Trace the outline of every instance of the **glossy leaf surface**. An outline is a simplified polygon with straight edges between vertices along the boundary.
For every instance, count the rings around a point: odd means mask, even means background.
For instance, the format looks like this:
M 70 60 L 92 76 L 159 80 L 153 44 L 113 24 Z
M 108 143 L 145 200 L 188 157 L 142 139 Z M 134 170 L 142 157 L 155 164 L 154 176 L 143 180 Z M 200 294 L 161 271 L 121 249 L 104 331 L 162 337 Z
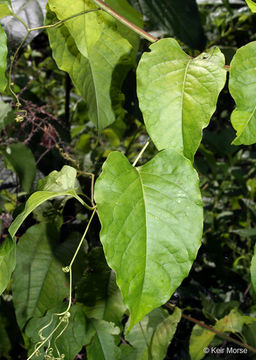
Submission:
M 231 62 L 229 86 L 230 92 L 236 103 L 236 107 L 231 116 L 231 121 L 233 126 L 236 131 L 236 137 L 232 143 L 236 145 L 242 145 L 240 144 L 249 145 L 256 142 L 256 99 L 255 95 L 256 89 L 256 40 L 238 49 Z
M 6 288 L 10 280 L 11 276 L 16 264 L 16 244 L 14 240 L 13 240 L 9 237 L 8 237 L 1 243 L 0 248 L 0 293 L 1 295 Z
M 0 24 L 0 92 L 2 92 L 5 90 L 7 83 L 7 79 L 5 73 L 7 65 L 7 51 L 8 53 L 7 46 L 7 37 Z
M 27 231 L 19 240 L 17 247 L 17 263 L 14 275 L 14 281 L 12 286 L 13 292 L 13 298 L 17 320 L 21 330 L 29 318 L 43 316 L 46 311 L 61 304 L 64 298 L 68 296 L 68 281 L 62 269 L 62 264 L 55 258 L 54 250 L 57 245 L 58 236 L 54 227 L 47 224 L 43 223 L 30 227 Z
M 9 229 L 9 232 L 13 238 L 18 229 L 25 219 L 33 210 L 44 202 L 58 196 L 72 196 L 76 197 L 75 185 L 76 183 L 76 170 L 69 166 L 64 166 L 60 172 L 54 171 L 47 176 L 46 178 L 39 181 L 38 189 L 41 190 L 32 194 L 26 202 L 24 210 L 16 217 Z
M 31 1 L 23 0 L 11 0 L 11 5 L 14 13 L 18 16 L 27 24 L 29 28 L 32 28 L 44 25 L 45 11 L 45 7 L 48 0 L 29 0 Z M 23 40 L 27 33 L 27 32 L 23 24 L 14 17 L 4 17 L 1 21 L 8 36 L 9 41 L 11 46 L 15 47 Z M 30 34 L 26 42 L 29 42 L 41 32 L 39 31 L 34 31 L 30 33 Z
M 115 114 L 112 106 L 114 90 L 113 87 L 120 92 L 120 88 L 125 75 L 133 62 L 132 57 L 132 47 L 128 40 L 122 37 L 115 29 L 115 22 L 109 15 L 99 12 L 88 13 L 69 21 L 59 29 L 51 29 L 49 32 L 50 43 L 53 51 L 53 56 L 59 68 L 69 73 L 74 84 L 87 103 L 88 107 L 88 114 L 90 119 L 100 130 L 109 125 L 115 121 Z M 75 2 L 69 1 L 51 0 L 49 3 L 50 10 L 55 13 L 60 20 L 77 13 L 97 7 L 90 1 L 81 1 Z M 113 79 L 117 66 L 123 66 L 123 73 L 113 86 Z M 53 17 L 49 12 L 49 19 Z
M 110 323 L 102 320 L 90 319 L 90 328 L 94 330 L 95 334 L 90 345 L 86 348 L 87 356 L 88 360 L 111 360 L 116 359 L 114 360 L 119 360 L 121 352 L 119 347 L 115 344 L 115 340 L 114 336 L 119 335 L 120 331 L 119 327 L 115 327 L 113 323 Z
M 226 72 L 224 68 L 224 56 L 217 47 L 209 53 L 204 53 L 193 59 L 188 56 L 174 39 L 163 39 L 150 46 L 151 52 L 143 54 L 137 70 L 137 79 L 138 83 L 137 88 L 140 108 L 142 112 L 147 130 L 158 150 L 172 148 L 182 153 L 188 158 L 192 160 L 202 138 L 202 129 L 207 126 L 213 113 L 214 113 L 218 96 L 225 83 L 226 77 Z
M 21 187 L 24 191 L 29 193 L 32 187 L 35 178 L 36 170 L 36 163 L 32 151 L 22 143 L 17 143 L 15 144 L 10 144 L 2 154 L 4 157 L 7 167 L 13 171 L 18 175 L 20 182 Z
M 215 338 L 216 334 L 199 326 L 200 325 L 195 325 L 193 328 L 190 340 L 189 350 L 191 358 L 191 360 L 202 360 L 205 356 L 203 349 L 209 346 L 213 339 Z M 256 319 L 252 317 L 242 315 L 234 308 L 228 315 L 221 319 L 217 321 L 213 328 L 221 332 L 236 333 L 241 333 L 243 328 L 244 324 L 250 324 L 255 323 Z
M 149 314 L 138 324 L 136 324 L 129 334 L 125 338 L 129 343 L 129 345 L 122 346 L 122 360 L 162 360 L 165 358 L 168 347 L 176 330 L 177 324 L 179 323 L 181 316 L 181 312 L 177 307 L 172 315 L 169 315 L 168 312 L 160 308 L 154 310 Z
M 151 161 L 139 168 L 134 168 L 120 152 L 112 152 L 103 166 L 103 170 L 95 185 L 95 198 L 102 227 L 100 237 L 109 266 L 114 270 L 117 276 L 117 283 L 121 290 L 124 301 L 130 310 L 131 316 L 130 328 L 139 321 L 148 313 L 168 300 L 173 292 L 187 275 L 199 248 L 201 239 L 203 214 L 197 175 L 189 161 L 175 151 L 165 150 L 156 155 Z

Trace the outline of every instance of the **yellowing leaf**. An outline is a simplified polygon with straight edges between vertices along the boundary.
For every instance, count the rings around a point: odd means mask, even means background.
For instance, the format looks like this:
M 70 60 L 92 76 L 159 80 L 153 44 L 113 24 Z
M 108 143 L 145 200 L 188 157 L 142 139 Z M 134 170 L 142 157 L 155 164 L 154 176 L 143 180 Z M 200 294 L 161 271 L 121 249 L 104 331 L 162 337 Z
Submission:
M 249 7 L 253 13 L 256 13 L 256 3 L 252 0 L 246 0 L 246 2 Z
M 4 17 L 12 15 L 13 11 L 12 13 L 10 2 L 11 1 L 6 0 L 0 0 L 0 19 Z

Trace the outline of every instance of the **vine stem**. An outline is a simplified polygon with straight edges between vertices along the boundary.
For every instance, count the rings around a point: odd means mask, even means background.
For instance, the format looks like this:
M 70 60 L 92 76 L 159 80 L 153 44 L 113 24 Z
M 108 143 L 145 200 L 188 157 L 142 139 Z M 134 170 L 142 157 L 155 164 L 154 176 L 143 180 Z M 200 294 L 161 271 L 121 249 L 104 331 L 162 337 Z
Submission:
M 133 163 L 132 166 L 135 167 L 138 161 L 141 157 L 148 146 L 150 144 L 151 140 L 149 139 L 146 143 L 142 149 Z
M 105 11 L 109 14 L 115 18 L 120 22 L 125 25 L 138 34 L 144 38 L 148 40 L 153 43 L 159 40 L 155 37 L 150 34 L 131 22 L 119 14 L 106 4 L 104 1 L 100 0 L 93 0 L 95 4 L 99 6 L 101 9 Z
M 54 316 L 62 317 L 59 322 L 49 335 L 37 346 L 33 352 L 27 359 L 28 360 L 32 359 L 33 356 L 37 354 L 37 353 L 51 338 L 55 333 L 60 326 L 65 320 L 64 319 L 65 315 L 69 315 L 70 317 L 69 311 L 72 305 L 72 266 L 81 247 L 87 233 L 96 211 L 96 207 L 95 207 L 84 232 L 82 237 L 76 250 L 68 266 L 63 269 L 64 272 L 68 272 L 69 274 L 69 300 L 68 305 L 65 311 L 60 313 L 56 313 L 52 314 L 52 317 L 49 323 L 41 329 L 40 329 L 39 333 L 41 332 L 51 325 Z M 61 331 L 56 338 L 54 344 L 55 342 L 55 347 L 58 353 L 59 353 L 59 351 L 56 345 L 56 341 L 63 333 L 66 329 L 68 325 L 67 326 L 67 322 L 65 326 Z
M 26 36 L 24 38 L 21 42 L 19 46 L 17 48 L 11 60 L 10 65 L 8 77 L 9 81 L 9 89 L 11 93 L 15 99 L 16 101 L 16 106 L 18 110 L 21 105 L 18 98 L 16 94 L 12 89 L 13 84 L 12 83 L 12 74 L 13 70 L 14 62 L 21 48 L 25 42 L 28 37 L 30 33 L 31 32 L 27 32 Z
M 216 329 L 212 326 L 206 324 L 190 316 L 183 313 L 182 312 L 182 317 L 187 320 L 196 324 L 203 328 L 204 328 L 214 333 L 223 339 L 229 341 L 238 345 L 245 348 L 254 353 L 256 353 L 256 349 L 253 347 L 247 344 L 235 339 Z M 175 306 L 169 303 L 166 303 L 165 306 L 170 309 L 173 310 Z
M 61 320 L 55 328 L 43 342 L 39 345 L 27 359 L 28 360 L 32 359 L 33 356 L 37 354 L 37 353 L 41 348 L 42 347 L 43 347 L 46 342 L 48 342 L 53 335 L 57 330 L 62 323 L 62 322 Z
M 89 229 L 90 225 L 92 221 L 96 211 L 96 207 L 95 207 L 91 216 L 88 223 L 83 235 L 78 246 L 74 255 L 69 265 L 69 267 L 72 267 L 72 265 L 75 259 L 82 244 Z
M 42 26 L 33 28 L 27 28 L 27 31 L 31 32 L 33 31 L 49 29 L 57 27 L 68 21 L 72 19 L 88 13 L 99 11 L 103 10 L 101 8 L 97 8 L 95 9 L 85 10 L 79 13 L 77 13 L 71 16 L 57 22 L 56 23 Z

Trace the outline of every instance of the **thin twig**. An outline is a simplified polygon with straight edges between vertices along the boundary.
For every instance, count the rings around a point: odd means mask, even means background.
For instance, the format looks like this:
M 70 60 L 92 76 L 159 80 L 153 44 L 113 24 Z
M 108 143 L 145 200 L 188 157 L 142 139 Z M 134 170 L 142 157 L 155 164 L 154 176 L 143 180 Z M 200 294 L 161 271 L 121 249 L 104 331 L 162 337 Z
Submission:
M 109 14 L 138 34 L 144 38 L 148 40 L 153 43 L 159 40 L 155 37 L 150 34 L 131 22 L 119 14 L 106 4 L 104 1 L 100 0 L 93 0 L 95 4 L 97 4 L 100 8 L 104 10 Z
M 245 343 L 243 343 L 235 339 L 216 329 L 212 326 L 206 324 L 190 316 L 183 313 L 182 312 L 182 317 L 187 320 L 196 324 L 214 333 L 223 339 L 231 342 L 235 343 L 235 344 L 248 349 L 250 351 L 254 353 L 256 353 L 256 349 L 253 347 Z M 169 303 L 166 303 L 165 306 L 170 309 L 173 310 L 175 306 Z
M 97 9 L 92 9 L 83 11 L 79 13 L 73 15 L 69 17 L 59 21 L 53 24 L 46 25 L 33 28 L 28 28 L 28 32 L 36 31 L 41 30 L 49 29 L 57 27 L 70 20 L 85 14 L 98 11 L 102 11 L 101 10 L 100 8 L 95 8 Z

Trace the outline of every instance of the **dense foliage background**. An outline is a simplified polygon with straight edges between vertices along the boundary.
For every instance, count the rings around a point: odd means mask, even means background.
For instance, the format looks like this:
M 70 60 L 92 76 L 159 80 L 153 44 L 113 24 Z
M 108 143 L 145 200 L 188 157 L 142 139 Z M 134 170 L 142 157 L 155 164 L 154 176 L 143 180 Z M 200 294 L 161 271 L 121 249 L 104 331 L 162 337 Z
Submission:
M 122 87 L 123 95 L 123 107 L 116 110 L 116 122 L 111 126 L 99 132 L 88 119 L 88 106 L 77 93 L 68 75 L 58 69 L 52 57 L 47 34 L 39 31 L 26 41 L 14 66 L 15 89 L 26 115 L 22 122 L 15 122 L 14 103 L 8 91 L 0 96 L 0 215 L 1 235 L 2 243 L 8 235 L 8 229 L 13 219 L 21 211 L 28 196 L 35 188 L 37 181 L 54 170 L 60 170 L 65 163 L 77 168 L 82 189 L 90 198 L 90 178 L 85 173 L 93 172 L 97 177 L 108 154 L 113 150 L 120 150 L 133 162 L 148 138 L 136 98 L 135 64 L 126 76 Z M 251 284 L 250 266 L 256 235 L 256 145 L 238 147 L 230 144 L 236 135 L 230 123 L 230 115 L 235 106 L 226 86 L 219 97 L 217 109 L 208 127 L 203 134 L 203 140 L 195 157 L 195 165 L 200 177 L 200 184 L 203 198 L 205 219 L 203 242 L 190 274 L 174 294 L 170 302 L 182 309 L 196 319 L 211 325 L 231 312 L 256 317 L 256 296 Z M 205 49 L 219 47 L 225 55 L 227 66 L 238 48 L 256 39 L 256 19 L 244 1 L 234 0 L 211 1 L 199 0 L 166 1 L 130 0 L 131 4 L 143 14 L 144 28 L 157 37 L 175 37 L 189 55 L 195 56 Z M 58 248 L 54 256 L 65 265 L 67 259 L 66 246 L 72 253 L 84 229 L 84 222 L 90 216 L 79 203 L 72 199 L 66 202 L 55 200 L 44 204 L 25 221 L 17 235 L 18 240 L 31 225 L 51 223 L 52 228 L 46 231 L 56 238 Z M 95 301 L 107 297 L 109 273 L 98 236 L 100 225 L 96 216 L 88 233 L 86 247 L 80 254 L 74 273 L 75 292 L 73 302 L 77 301 L 92 309 Z M 19 330 L 15 315 L 10 284 L 0 299 L 0 359 L 26 359 L 29 336 Z M 182 317 L 165 359 L 190 360 L 189 344 L 194 323 Z M 229 325 L 227 332 L 234 332 L 233 337 L 256 348 L 256 323 L 247 323 L 236 316 L 239 326 Z M 9 57 L 13 55 L 23 35 L 22 24 L 8 17 L 1 20 L 8 35 Z M 45 1 L 37 1 L 35 6 L 28 1 L 21 1 L 25 7 L 29 20 L 36 26 L 43 24 Z M 15 281 L 21 283 L 27 263 L 36 249 L 19 249 L 21 257 Z M 246 354 L 222 354 L 206 355 L 205 359 L 223 358 L 228 359 L 256 359 L 256 355 L 250 352 Z M 152 157 L 156 150 L 151 142 L 143 157 L 143 162 Z M 148 40 L 141 40 L 137 59 L 137 63 L 142 53 L 148 49 Z M 216 336 L 213 344 L 227 346 L 229 341 Z M 54 299 L 54 289 L 49 289 L 49 305 Z M 86 359 L 85 349 L 75 359 Z

